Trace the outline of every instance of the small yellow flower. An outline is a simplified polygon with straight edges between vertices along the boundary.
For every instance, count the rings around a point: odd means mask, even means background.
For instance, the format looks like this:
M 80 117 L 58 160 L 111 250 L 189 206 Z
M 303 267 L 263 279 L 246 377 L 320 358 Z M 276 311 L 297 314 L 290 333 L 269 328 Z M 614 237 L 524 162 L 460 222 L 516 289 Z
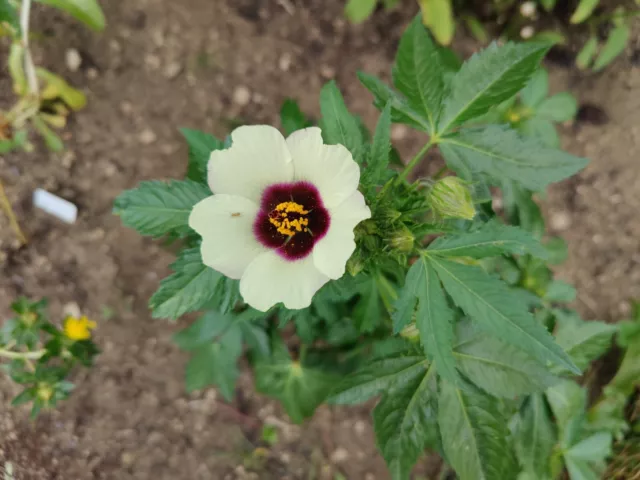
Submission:
M 49 384 L 45 383 L 40 383 L 38 386 L 37 391 L 37 395 L 44 403 L 49 402 L 49 401 L 52 397 L 54 392 L 52 387 Z
M 71 317 L 67 317 L 64 322 L 64 334 L 70 339 L 76 341 L 89 339 L 91 336 L 91 330 L 95 329 L 97 325 L 96 322 L 89 320 L 85 315 L 79 318 Z

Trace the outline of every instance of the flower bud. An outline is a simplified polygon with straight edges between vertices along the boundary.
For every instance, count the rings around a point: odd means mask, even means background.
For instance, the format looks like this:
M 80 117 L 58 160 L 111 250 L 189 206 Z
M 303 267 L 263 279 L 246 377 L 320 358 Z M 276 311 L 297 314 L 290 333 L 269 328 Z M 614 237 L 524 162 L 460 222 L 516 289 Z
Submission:
M 39 399 L 46 403 L 47 402 L 52 398 L 54 392 L 53 389 L 50 384 L 44 383 L 39 383 L 37 389 L 37 395 Z
M 401 330 L 400 336 L 410 341 L 415 342 L 419 340 L 419 335 L 420 335 L 415 323 L 412 322 Z
M 347 261 L 346 268 L 347 272 L 352 276 L 355 276 L 361 272 L 364 268 L 365 264 L 360 254 L 360 251 L 358 251 Z
M 394 232 L 389 239 L 389 246 L 393 249 L 398 251 L 402 253 L 407 253 L 413 250 L 415 238 L 411 231 L 406 227 L 403 226 L 402 228 Z
M 36 322 L 37 318 L 37 314 L 35 312 L 29 311 L 24 313 L 20 316 L 21 323 L 22 322 L 26 327 L 30 327 Z
M 470 191 L 465 181 L 455 176 L 449 176 L 435 182 L 428 195 L 428 199 L 435 214 L 441 218 L 460 218 L 470 220 L 475 216 L 476 211 L 472 200 Z

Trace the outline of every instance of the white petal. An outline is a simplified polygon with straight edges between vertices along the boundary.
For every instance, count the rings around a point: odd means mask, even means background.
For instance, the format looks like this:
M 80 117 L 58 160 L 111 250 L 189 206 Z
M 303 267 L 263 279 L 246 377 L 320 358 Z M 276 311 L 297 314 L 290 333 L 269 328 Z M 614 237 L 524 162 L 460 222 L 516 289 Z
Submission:
M 346 200 L 338 206 L 330 210 L 330 226 L 327 233 L 315 246 L 312 254 L 315 266 L 323 273 L 332 279 L 338 279 L 344 274 L 347 260 L 351 257 L 356 247 L 354 239 L 354 228 L 360 222 L 371 217 L 370 209 L 366 205 L 363 195 L 357 190 Z
M 267 251 L 257 240 L 253 232 L 253 223 L 259 208 L 257 204 L 245 198 L 238 196 L 221 194 L 205 198 L 194 206 L 189 218 L 189 224 L 202 238 L 201 252 L 204 264 L 233 279 L 239 279 L 249 264 L 260 254 Z
M 291 157 L 284 138 L 276 128 L 264 125 L 238 127 L 231 133 L 232 145 L 229 149 L 212 152 L 208 165 L 208 182 L 212 191 L 217 194 L 229 194 L 242 196 L 259 203 L 264 188 L 274 183 L 289 182 L 293 179 L 293 166 Z
M 261 311 L 265 311 L 281 301 L 288 309 L 301 309 L 310 306 L 313 295 L 330 279 L 317 270 L 310 255 L 301 260 L 291 262 L 284 259 L 274 252 L 270 251 L 259 255 L 247 268 L 240 282 L 240 292 L 245 302 Z
M 318 127 L 311 127 L 292 133 L 286 141 L 293 159 L 294 171 L 294 180 L 299 181 L 308 181 L 317 187 L 325 205 L 329 209 L 339 205 L 351 195 L 358 187 L 360 175 L 360 169 L 353 159 L 351 154 L 343 145 L 324 145 L 322 140 L 321 131 Z

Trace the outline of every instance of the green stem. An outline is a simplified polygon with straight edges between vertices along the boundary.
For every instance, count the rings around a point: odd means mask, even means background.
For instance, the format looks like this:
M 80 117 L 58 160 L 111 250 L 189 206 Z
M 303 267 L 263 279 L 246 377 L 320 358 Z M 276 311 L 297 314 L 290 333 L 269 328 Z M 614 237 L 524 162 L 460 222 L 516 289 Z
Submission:
M 397 178 L 398 183 L 405 181 L 411 172 L 417 165 L 422 159 L 427 152 L 433 144 L 433 138 L 431 138 L 428 143 L 423 146 L 422 148 L 412 159 L 405 167 Z
M 0 357 L 11 359 L 34 360 L 39 360 L 47 351 L 44 349 L 32 352 L 16 352 L 5 349 L 0 348 Z
M 448 170 L 448 168 L 446 165 L 440 169 L 434 176 L 433 178 L 437 180 L 441 178 Z

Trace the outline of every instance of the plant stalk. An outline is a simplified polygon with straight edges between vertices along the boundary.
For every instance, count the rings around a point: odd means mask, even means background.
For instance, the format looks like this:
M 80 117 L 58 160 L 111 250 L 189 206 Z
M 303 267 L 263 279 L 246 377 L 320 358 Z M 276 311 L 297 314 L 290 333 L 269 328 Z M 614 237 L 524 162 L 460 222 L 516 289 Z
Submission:
M 2 181 L 0 179 L 0 205 L 5 212 L 9 220 L 10 226 L 14 231 L 20 242 L 23 245 L 27 243 L 26 237 L 20 227 L 10 202 L 6 194 Z
M 11 359 L 34 360 L 40 359 L 46 352 L 44 349 L 32 352 L 16 352 L 5 349 L 0 348 L 0 357 Z
M 430 139 L 422 148 L 411 160 L 405 167 L 398 177 L 397 182 L 399 183 L 406 180 L 411 172 L 417 165 L 422 159 L 427 152 L 433 144 L 433 139 Z
M 24 50 L 24 56 L 25 72 L 27 79 L 30 93 L 37 98 L 39 94 L 39 89 L 37 77 L 29 46 L 29 26 L 30 20 L 31 0 L 22 0 L 20 15 L 20 24 L 22 36 L 22 43 Z

